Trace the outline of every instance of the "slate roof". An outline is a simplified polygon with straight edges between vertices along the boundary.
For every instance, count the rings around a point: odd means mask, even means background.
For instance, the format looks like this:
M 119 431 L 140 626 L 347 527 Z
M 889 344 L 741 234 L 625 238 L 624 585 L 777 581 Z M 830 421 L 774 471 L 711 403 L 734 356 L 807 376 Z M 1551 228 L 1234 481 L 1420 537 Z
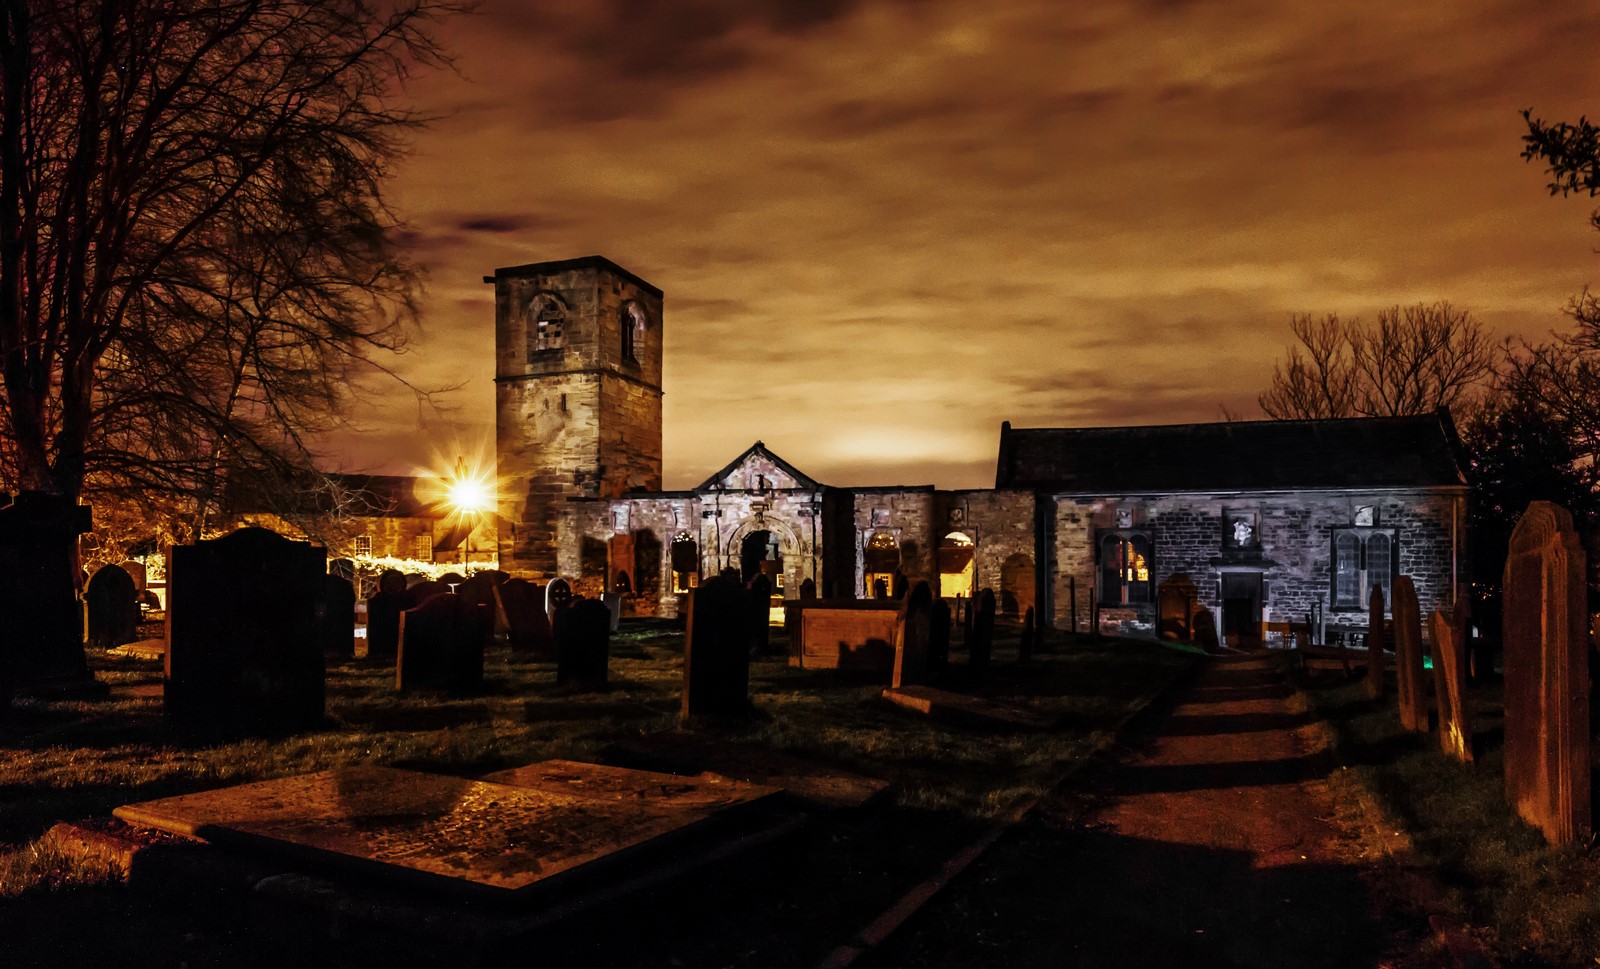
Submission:
M 1142 492 L 1177 492 L 1382 489 L 1391 488 L 1465 487 L 1460 445 L 1447 410 L 1413 417 L 1283 421 L 1259 421 L 1102 428 L 1012 428 L 1008 421 L 1002 426 L 996 480 L 996 488 L 1025 488 L 1062 493 L 1107 494 Z

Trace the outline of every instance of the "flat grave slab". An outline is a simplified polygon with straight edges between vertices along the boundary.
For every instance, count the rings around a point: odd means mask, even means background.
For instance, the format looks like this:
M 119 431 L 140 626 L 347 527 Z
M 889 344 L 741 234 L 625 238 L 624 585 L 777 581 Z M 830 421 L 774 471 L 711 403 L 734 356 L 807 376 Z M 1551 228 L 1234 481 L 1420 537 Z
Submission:
M 688 776 L 558 759 L 554 759 L 489 774 L 480 779 L 487 782 L 614 801 L 628 802 L 649 800 L 694 809 L 715 811 L 754 803 L 779 792 L 778 788 L 747 783 L 710 773 Z
M 979 725 L 999 726 L 1014 729 L 1043 730 L 1054 725 L 1055 719 L 1030 708 L 993 701 L 923 685 L 884 689 L 882 695 L 884 699 L 898 706 L 928 716 Z
M 709 772 L 739 781 L 779 788 L 813 807 L 827 809 L 857 809 L 885 795 L 890 787 L 888 782 L 753 745 L 728 742 L 689 733 L 662 733 L 624 739 L 606 747 L 606 758 L 630 766 L 687 775 Z
M 728 806 L 748 804 L 776 793 L 754 787 L 728 792 L 720 808 L 646 797 L 625 800 L 362 765 L 123 806 L 113 813 L 124 821 L 205 840 L 272 851 L 304 862 L 462 893 L 520 901 L 577 878 L 615 871 L 618 864 L 709 821 Z
M 104 651 L 107 656 L 145 660 L 161 661 L 165 655 L 166 641 L 160 638 L 133 641 Z

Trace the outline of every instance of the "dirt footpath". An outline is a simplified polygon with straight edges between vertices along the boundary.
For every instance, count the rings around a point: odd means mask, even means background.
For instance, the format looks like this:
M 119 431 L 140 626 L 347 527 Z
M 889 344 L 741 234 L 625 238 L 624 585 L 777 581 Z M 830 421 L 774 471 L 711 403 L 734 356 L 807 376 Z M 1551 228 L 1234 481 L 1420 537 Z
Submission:
M 1359 869 L 1343 862 L 1324 781 L 1332 761 L 1308 740 L 1307 717 L 1292 710 L 1292 692 L 1278 670 L 1263 661 L 1213 660 L 1164 716 L 1155 714 L 1120 747 L 1115 760 L 1092 769 L 1047 801 L 869 960 L 872 966 L 967 967 L 1341 967 L 1384 966 L 1414 943 L 1378 921 Z

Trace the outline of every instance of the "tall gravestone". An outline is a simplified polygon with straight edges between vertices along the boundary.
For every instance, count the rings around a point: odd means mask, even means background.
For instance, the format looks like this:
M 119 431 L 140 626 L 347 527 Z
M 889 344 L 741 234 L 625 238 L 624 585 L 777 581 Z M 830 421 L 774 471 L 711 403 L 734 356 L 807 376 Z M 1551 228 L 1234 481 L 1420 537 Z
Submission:
M 1430 635 L 1441 750 L 1453 758 L 1469 764 L 1474 759 L 1471 741 L 1471 720 L 1466 691 L 1467 673 L 1467 655 L 1462 635 L 1461 610 L 1457 611 L 1457 620 L 1452 620 L 1436 609 L 1430 616 Z
M 1033 606 L 1028 606 L 1024 615 L 1023 625 L 1019 643 L 1019 661 L 1024 662 L 1031 660 L 1035 643 L 1036 631 L 1036 620 Z
M 1426 733 L 1429 728 L 1421 633 L 1420 608 L 1411 576 L 1401 575 L 1394 580 L 1391 606 L 1395 644 L 1398 711 L 1403 730 Z
M 582 690 L 602 690 L 607 687 L 610 631 L 610 609 L 598 599 L 583 598 L 574 600 L 556 612 L 552 625 L 557 657 L 557 685 Z
M 1369 600 L 1369 618 L 1367 640 L 1367 659 L 1368 667 L 1365 685 L 1368 698 L 1380 699 L 1385 693 L 1384 618 L 1384 597 L 1381 587 L 1374 585 Z
M 969 668 L 976 673 L 981 673 L 988 668 L 992 653 L 993 637 L 996 614 L 996 600 L 992 590 L 984 588 L 979 595 L 971 624 L 971 632 L 967 645 L 969 653 Z
M 90 675 L 83 650 L 82 616 L 76 594 L 76 537 L 91 528 L 91 509 L 50 494 L 24 491 L 0 511 L 0 615 L 4 615 L 4 635 L 0 635 L 0 720 L 9 708 L 11 695 L 17 690 L 96 691 L 103 689 Z
M 385 569 L 378 578 L 378 591 L 367 599 L 367 659 L 387 662 L 394 660 L 398 652 L 400 614 L 405 607 L 405 576 L 397 570 Z
M 1503 629 L 1505 728 L 1504 767 L 1506 796 L 1520 817 L 1539 828 L 1553 845 L 1584 838 L 1590 830 L 1589 701 L 1585 555 L 1569 511 L 1551 502 L 1532 502 L 1512 532 L 1503 579 Z
M 746 614 L 749 625 L 748 638 L 751 652 L 764 655 L 770 651 L 770 615 L 772 588 L 770 581 L 765 573 L 757 573 L 751 580 L 746 591 Z
M 750 651 L 747 612 L 747 592 L 736 581 L 716 576 L 689 592 L 687 626 L 685 643 L 682 718 L 700 716 L 743 718 L 751 713 L 748 691 Z
M 351 582 L 342 576 L 330 573 L 324 576 L 323 610 L 320 619 L 320 637 L 323 651 L 326 655 L 346 659 L 354 657 L 354 637 L 356 592 Z
M 106 650 L 137 639 L 137 629 L 140 613 L 135 580 L 118 565 L 106 565 L 96 571 L 89 581 L 85 593 L 87 627 L 86 644 L 92 648 Z
M 324 548 L 285 538 L 263 528 L 249 527 L 221 538 L 172 548 L 168 593 L 168 643 L 165 655 L 165 713 L 168 724 L 180 733 L 208 738 L 253 735 L 279 735 L 312 729 L 322 724 L 326 673 L 319 634 L 318 607 L 323 596 L 326 556 Z
M 933 597 L 929 583 L 921 581 L 902 602 L 891 686 L 895 688 L 923 683 L 928 680 L 928 656 L 933 620 Z
M 1194 615 L 1194 644 L 1209 653 L 1219 653 L 1221 649 L 1220 639 L 1214 615 L 1210 609 L 1202 608 L 1196 611 Z
M 809 601 L 817 598 L 817 587 L 814 579 L 808 577 L 802 581 L 799 590 L 799 599 L 803 601 Z
M 513 653 L 528 658 L 547 660 L 555 657 L 551 627 L 545 607 L 545 589 L 527 580 L 512 578 L 497 586 L 494 591 L 500 609 L 505 616 L 509 646 Z
M 439 690 L 458 695 L 469 695 L 481 692 L 483 685 L 484 655 L 484 629 L 489 617 L 487 609 L 457 595 L 446 594 L 431 597 L 419 605 L 401 613 L 399 646 L 396 667 L 396 689 L 403 691 L 418 689 Z
M 557 613 L 569 605 L 573 599 L 573 593 L 570 583 L 563 578 L 557 577 L 545 586 L 545 609 L 547 618 L 553 627 Z

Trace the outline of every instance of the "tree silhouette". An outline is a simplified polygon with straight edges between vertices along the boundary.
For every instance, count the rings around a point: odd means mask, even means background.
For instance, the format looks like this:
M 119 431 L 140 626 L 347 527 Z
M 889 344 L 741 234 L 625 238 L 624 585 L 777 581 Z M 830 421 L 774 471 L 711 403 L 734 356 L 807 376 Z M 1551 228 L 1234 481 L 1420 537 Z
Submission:
M 1345 320 L 1333 313 L 1316 320 L 1309 313 L 1292 317 L 1290 327 L 1302 346 L 1289 348 L 1286 360 L 1276 365 L 1270 387 L 1257 398 L 1263 411 L 1277 419 L 1311 419 L 1422 414 L 1459 404 L 1472 389 L 1493 373 L 1495 347 L 1470 313 L 1442 301 L 1380 310 L 1375 328 L 1363 326 L 1358 319 Z
M 397 103 L 413 70 L 445 62 L 430 31 L 455 3 L 413 0 L 381 7 L 365 0 L 9 0 L 0 5 L 0 467 L 8 485 L 77 498 L 85 491 L 178 494 L 195 502 L 202 520 L 229 472 L 287 479 L 311 464 L 310 436 L 340 419 L 363 375 L 387 369 L 382 356 L 404 347 L 417 273 L 390 241 L 397 222 L 382 189 L 406 132 L 424 119 Z

